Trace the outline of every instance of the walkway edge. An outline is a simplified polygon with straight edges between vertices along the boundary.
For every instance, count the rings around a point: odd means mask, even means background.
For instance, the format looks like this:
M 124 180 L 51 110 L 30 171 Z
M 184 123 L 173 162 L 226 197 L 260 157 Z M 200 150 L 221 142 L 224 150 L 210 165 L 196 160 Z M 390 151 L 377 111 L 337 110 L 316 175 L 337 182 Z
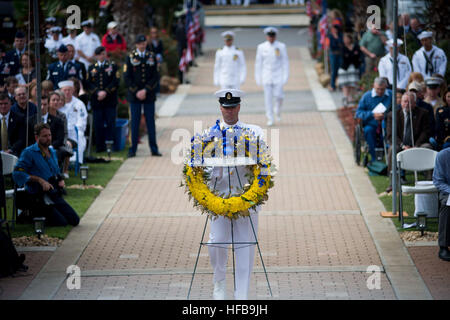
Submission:
M 19 300 L 48 300 L 53 299 L 59 289 L 68 276 L 66 272 L 68 267 L 77 263 L 82 254 L 105 220 L 112 210 L 115 204 L 120 198 L 126 188 L 136 175 L 138 170 L 145 160 L 150 151 L 147 141 L 147 136 L 144 140 L 137 153 L 137 157 L 125 160 L 106 187 L 95 200 L 91 205 L 81 220 L 79 225 L 73 230 L 63 242 L 62 246 L 57 249 L 45 265 L 23 293 Z M 171 116 L 175 115 L 182 102 L 189 91 L 190 86 L 180 85 L 174 94 L 177 105 L 162 109 L 168 111 L 166 116 L 157 119 L 157 130 L 161 132 L 169 125 Z M 169 98 L 165 101 L 175 101 Z
M 419 273 L 408 251 L 400 237 L 392 221 L 381 217 L 379 213 L 385 209 L 363 168 L 357 166 L 354 161 L 352 145 L 343 128 L 335 112 L 320 112 L 339 159 L 350 184 L 353 193 L 359 206 L 364 220 L 376 247 L 386 274 L 398 299 L 402 300 L 411 299 L 428 300 L 433 299 L 428 288 Z M 300 48 L 300 53 L 305 67 L 305 71 L 319 111 L 329 111 L 338 110 L 329 92 L 320 85 L 317 75 L 313 67 L 312 60 L 307 48 Z
M 22 300 L 48 300 L 54 297 L 68 275 L 66 271 L 69 266 L 76 264 L 83 252 L 97 232 L 128 185 L 145 159 L 144 157 L 135 157 L 124 162 L 103 191 L 100 194 L 91 205 L 81 220 L 79 225 L 72 230 L 59 248 L 54 253 L 46 264 L 27 288 L 19 299 Z M 145 149 L 144 146 L 148 144 L 143 144 L 140 149 Z M 142 153 L 143 150 L 139 150 L 138 153 Z
M 403 300 L 415 299 L 422 300 L 426 300 L 433 299 L 425 283 L 420 275 L 394 225 L 390 219 L 382 218 L 379 213 L 384 210 L 384 206 L 379 199 L 371 182 L 363 168 L 357 166 L 354 161 L 353 156 L 353 148 L 336 114 L 337 113 L 321 112 L 330 137 L 335 146 L 338 156 L 350 183 L 353 192 L 360 208 L 364 220 L 371 235 L 378 252 L 387 276 L 398 299 Z

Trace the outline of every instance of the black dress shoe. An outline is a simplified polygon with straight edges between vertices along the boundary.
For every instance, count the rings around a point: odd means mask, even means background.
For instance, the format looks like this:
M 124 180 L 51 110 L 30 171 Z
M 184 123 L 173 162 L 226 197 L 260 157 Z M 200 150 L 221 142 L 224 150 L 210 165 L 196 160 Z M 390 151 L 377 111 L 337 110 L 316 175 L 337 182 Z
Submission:
M 159 151 L 157 152 L 152 152 L 152 156 L 156 156 L 161 157 L 162 155 Z
M 131 158 L 136 156 L 136 153 L 130 152 L 128 154 L 128 158 Z
M 390 186 L 389 185 L 385 191 L 387 193 L 388 193 L 392 192 L 392 188 L 393 189 L 391 185 Z
M 441 247 L 439 251 L 439 258 L 445 261 L 450 261 L 450 252 L 447 247 Z

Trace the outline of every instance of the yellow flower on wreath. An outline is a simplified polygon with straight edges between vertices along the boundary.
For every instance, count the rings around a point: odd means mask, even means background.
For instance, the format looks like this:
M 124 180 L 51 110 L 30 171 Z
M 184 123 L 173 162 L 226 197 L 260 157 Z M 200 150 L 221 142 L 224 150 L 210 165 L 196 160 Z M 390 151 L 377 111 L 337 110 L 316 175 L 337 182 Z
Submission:
M 260 186 L 258 176 L 260 175 L 261 169 L 259 165 L 253 165 L 253 171 L 254 179 L 249 189 L 241 195 L 225 199 L 218 196 L 211 192 L 204 180 L 203 176 L 204 172 L 202 168 L 193 169 L 193 168 L 186 164 L 186 183 L 193 198 L 205 209 L 217 215 L 224 216 L 231 218 L 236 218 L 241 215 L 248 215 L 248 210 L 261 202 L 270 187 L 271 175 L 264 176 L 264 183 Z

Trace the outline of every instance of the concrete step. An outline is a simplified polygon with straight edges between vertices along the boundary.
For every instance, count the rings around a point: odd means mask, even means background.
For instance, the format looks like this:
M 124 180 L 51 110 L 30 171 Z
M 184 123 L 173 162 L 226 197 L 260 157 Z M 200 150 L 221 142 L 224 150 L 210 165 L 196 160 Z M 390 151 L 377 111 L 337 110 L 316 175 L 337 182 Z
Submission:
M 288 6 L 274 5 L 270 4 L 266 5 L 259 4 L 261 5 L 251 5 L 247 7 L 227 5 L 228 6 L 214 6 L 216 5 L 205 6 L 205 15 L 207 16 L 240 15 L 250 15 L 285 14 L 304 14 L 306 10 L 304 5 Z

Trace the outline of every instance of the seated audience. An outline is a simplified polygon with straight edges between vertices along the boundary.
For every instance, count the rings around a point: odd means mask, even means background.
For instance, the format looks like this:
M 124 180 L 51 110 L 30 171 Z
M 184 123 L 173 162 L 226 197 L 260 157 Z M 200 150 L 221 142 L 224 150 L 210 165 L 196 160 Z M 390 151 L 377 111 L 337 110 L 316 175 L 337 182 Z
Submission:
M 395 139 L 396 141 L 397 153 L 414 147 L 431 148 L 429 141 L 429 120 L 428 111 L 416 107 L 416 95 L 412 92 L 407 92 L 402 96 L 401 105 L 401 109 L 397 110 L 396 121 L 397 119 L 397 134 Z M 392 112 L 388 112 L 386 124 L 387 124 L 387 140 L 392 142 Z M 388 159 L 391 159 L 392 147 L 390 145 L 388 153 Z M 388 171 L 391 175 L 391 161 L 388 161 Z M 386 192 L 392 191 L 392 187 L 391 185 L 387 188 Z
M 416 98 L 416 103 L 417 107 L 424 109 L 428 111 L 430 127 L 430 137 L 435 137 L 435 133 L 436 125 L 434 113 L 432 106 L 423 100 L 425 96 L 426 88 L 425 83 L 423 82 L 419 82 L 413 81 L 408 87 L 408 91 L 414 92 L 416 94 L 417 100 Z
M 438 147 L 444 149 L 450 147 L 450 90 L 447 90 L 444 96 L 445 102 L 445 106 L 439 107 L 436 111 L 436 138 Z
M 436 110 L 440 107 L 445 105 L 441 97 L 439 96 L 441 89 L 440 87 L 442 82 L 442 79 L 438 77 L 430 77 L 425 81 L 426 87 L 426 92 L 424 101 L 431 105 L 433 108 L 435 114 Z
M 35 104 L 30 102 L 28 98 L 28 93 L 26 88 L 22 86 L 19 86 L 15 91 L 16 102 L 12 107 L 12 111 L 21 115 L 25 118 L 25 120 L 29 119 L 37 113 L 37 108 Z
M 87 124 L 87 113 L 86 108 L 83 102 L 77 98 L 73 96 L 74 90 L 74 85 L 73 81 L 68 80 L 59 83 L 59 87 L 60 87 L 65 96 L 65 104 L 62 108 L 58 109 L 65 114 L 67 118 L 68 136 L 72 140 L 77 142 L 78 152 L 78 159 L 79 163 L 83 163 L 83 157 L 86 144 L 85 132 Z M 75 154 L 71 159 L 71 161 L 75 161 Z
M 16 103 L 15 96 L 15 89 L 19 86 L 17 78 L 14 76 L 10 76 L 5 79 L 5 85 L 7 92 L 7 93 L 10 98 L 12 102 L 12 104 Z
M 440 203 L 439 218 L 438 235 L 439 255 L 438 253 L 439 258 L 445 261 L 450 261 L 450 253 L 449 249 L 450 243 L 450 207 L 448 204 L 448 199 L 450 192 L 450 148 L 446 148 L 437 154 L 433 176 L 433 183 L 439 191 L 439 199 Z
M 17 80 L 18 78 L 19 85 L 23 85 L 29 88 L 31 84 L 36 83 L 36 76 L 35 63 L 33 54 L 24 53 L 21 57 L 21 67 L 18 74 L 16 76 Z
M 0 136 L 1 150 L 14 155 L 19 156 L 25 146 L 25 137 L 26 133 L 24 129 L 25 128 L 25 124 L 23 116 L 15 113 L 11 110 L 11 100 L 8 95 L 4 93 L 0 93 Z
M 382 135 L 382 122 L 384 118 L 384 113 L 373 113 L 372 111 L 377 105 L 381 103 L 388 109 L 391 107 L 392 97 L 392 92 L 387 89 L 387 81 L 383 78 L 378 77 L 374 79 L 373 89 L 365 93 L 362 97 L 358 105 L 356 112 L 355 117 L 362 120 L 365 141 L 368 143 L 369 148 L 369 152 L 371 156 L 371 161 L 375 161 L 376 157 L 375 148 L 376 148 L 377 136 Z
M 36 143 L 26 148 L 21 155 L 13 173 L 13 178 L 19 187 L 25 186 L 27 201 L 19 201 L 18 207 L 29 209 L 32 213 L 32 217 L 42 216 L 46 218 L 46 224 L 52 226 L 65 226 L 69 224 L 75 226 L 79 224 L 79 218 L 77 214 L 69 204 L 63 199 L 62 194 L 64 186 L 64 180 L 61 176 L 55 151 L 51 145 L 52 141 L 52 136 L 49 124 L 40 123 L 35 126 L 35 139 Z

